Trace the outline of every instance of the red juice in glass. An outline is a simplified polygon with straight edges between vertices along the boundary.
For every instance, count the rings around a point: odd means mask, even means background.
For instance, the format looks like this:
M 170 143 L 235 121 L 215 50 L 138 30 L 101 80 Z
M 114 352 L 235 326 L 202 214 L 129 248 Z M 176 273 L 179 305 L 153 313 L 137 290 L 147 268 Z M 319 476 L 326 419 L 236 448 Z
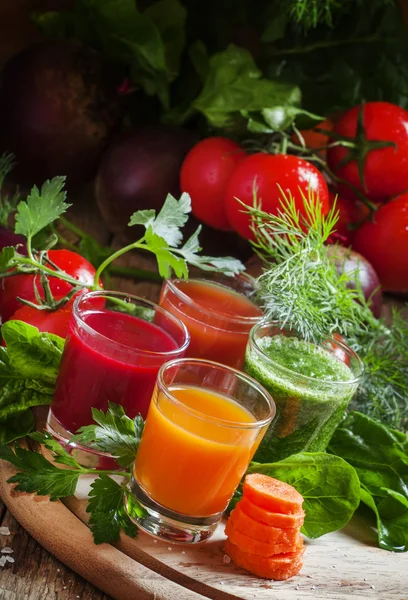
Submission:
M 232 278 L 225 277 L 212 280 L 200 279 L 192 279 L 187 281 L 178 279 L 165 281 L 163 286 L 159 303 L 185 324 L 191 336 L 190 343 L 185 356 L 196 358 L 201 358 L 218 362 L 231 367 L 239 369 L 243 366 L 246 346 L 251 328 L 262 318 L 263 314 L 261 310 L 254 300 L 256 293 L 255 281 L 250 277 L 243 274 Z
M 110 402 L 122 405 L 127 415 L 132 418 L 139 414 L 146 417 L 159 367 L 171 358 L 183 356 L 188 345 L 189 335 L 184 325 L 169 312 L 149 301 L 124 294 L 111 292 L 91 292 L 77 299 L 75 303 L 47 425 L 49 431 L 65 443 L 81 426 L 93 423 L 91 409 L 95 408 L 106 411 Z

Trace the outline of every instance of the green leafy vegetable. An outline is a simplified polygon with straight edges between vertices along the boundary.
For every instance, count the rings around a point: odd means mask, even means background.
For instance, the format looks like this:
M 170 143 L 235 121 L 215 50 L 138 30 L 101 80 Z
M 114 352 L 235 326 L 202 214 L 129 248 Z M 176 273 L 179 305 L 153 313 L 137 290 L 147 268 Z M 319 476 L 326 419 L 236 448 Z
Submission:
M 65 202 L 66 197 L 66 193 L 63 189 L 65 184 L 65 177 L 55 177 L 51 180 L 48 180 L 42 185 L 41 190 L 34 186 L 26 201 L 22 201 L 17 205 L 16 223 L 15 232 L 26 237 L 28 242 L 39 232 L 55 220 L 68 209 L 70 205 Z
M 91 485 L 91 490 L 87 510 L 90 514 L 89 524 L 96 544 L 114 542 L 118 540 L 122 529 L 130 537 L 135 538 L 137 534 L 137 527 L 130 519 L 126 511 L 124 502 L 127 497 L 126 486 L 118 483 L 107 475 L 101 474 Z
M 103 411 L 93 408 L 92 411 L 92 416 L 97 425 L 84 426 L 80 428 L 78 433 L 72 437 L 70 441 L 96 449 L 113 455 L 121 467 L 127 467 L 133 463 L 143 430 L 144 424 L 142 417 L 138 416 L 133 419 L 127 417 L 122 407 L 109 402 L 109 408 L 105 415 Z
M 361 500 L 374 511 L 377 521 L 379 544 L 384 549 L 394 551 L 408 551 L 408 443 L 407 436 L 399 431 L 395 431 L 359 412 L 352 412 L 347 415 L 334 434 L 328 449 L 332 453 L 340 456 L 356 469 L 361 485 Z
M 257 68 L 253 59 L 248 51 L 237 46 L 230 45 L 226 50 L 213 56 L 210 60 L 210 67 L 202 91 L 194 103 L 194 107 L 206 116 L 211 125 L 220 128 L 226 128 L 235 124 L 238 116 L 249 118 L 259 113 L 279 128 L 285 128 L 291 124 L 295 115 L 291 109 L 300 106 L 301 94 L 297 86 L 281 82 L 264 79 L 261 71 Z
M 0 423 L 2 428 L 7 428 L 7 422 L 11 426 L 10 435 L 15 438 L 26 435 L 31 422 L 27 416 L 27 409 L 34 406 L 51 404 L 56 379 L 63 350 L 64 340 L 52 334 L 40 333 L 37 328 L 19 321 L 10 321 L 3 325 L 1 331 L 7 347 L 0 347 Z
M 359 480 L 355 470 L 342 458 L 322 453 L 300 453 L 278 462 L 269 464 L 251 463 L 247 473 L 262 473 L 294 486 L 299 493 L 304 497 L 303 507 L 306 514 L 302 531 L 308 538 L 316 538 L 341 528 L 350 520 L 360 502 L 360 491 Z
M 24 437 L 31 431 L 34 429 L 35 424 L 33 415 L 31 409 L 26 410 L 18 413 L 4 420 L 0 420 L 0 445 L 9 444 L 17 439 Z
M 125 502 L 132 505 L 132 514 L 144 515 L 144 509 L 132 498 L 128 497 L 126 483 L 130 476 L 130 471 L 114 471 L 90 469 L 81 466 L 72 455 L 47 432 L 35 432 L 29 435 L 35 441 L 42 445 L 51 453 L 52 463 L 40 452 L 28 450 L 17 445 L 13 448 L 5 444 L 0 445 L 0 458 L 12 464 L 19 471 L 9 479 L 9 483 L 16 483 L 16 490 L 50 497 L 51 501 L 74 495 L 80 475 L 93 475 L 97 478 L 91 485 L 87 510 L 90 514 L 89 523 L 96 544 L 113 542 L 118 540 L 121 530 L 131 537 L 135 537 L 137 533 L 136 527 L 126 513 Z M 133 420 L 126 417 L 122 407 L 111 403 L 106 414 L 101 411 L 93 411 L 100 425 L 83 428 L 76 440 L 82 443 L 88 443 L 98 450 L 111 452 L 123 466 L 129 467 L 134 460 L 143 427 L 143 420 L 139 417 Z M 119 483 L 110 477 L 110 473 L 117 478 L 122 478 L 125 482 Z

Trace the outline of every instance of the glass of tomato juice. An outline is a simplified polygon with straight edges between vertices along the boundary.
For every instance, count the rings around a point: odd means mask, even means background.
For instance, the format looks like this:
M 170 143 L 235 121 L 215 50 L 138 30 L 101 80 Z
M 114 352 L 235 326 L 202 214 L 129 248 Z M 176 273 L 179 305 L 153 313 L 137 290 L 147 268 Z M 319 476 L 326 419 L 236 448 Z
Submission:
M 55 390 L 47 421 L 47 429 L 64 445 L 81 426 L 92 424 L 92 407 L 106 412 L 109 402 L 122 405 L 127 415 L 133 419 L 137 414 L 146 417 L 159 368 L 168 360 L 183 356 L 189 343 L 189 334 L 184 324 L 165 309 L 145 299 L 119 292 L 100 291 L 87 293 L 77 298 L 74 305 Z
M 218 362 L 241 370 L 243 363 L 250 330 L 263 316 L 262 310 L 256 303 L 257 290 L 255 280 L 248 275 L 241 274 L 234 277 L 212 275 L 210 279 L 173 279 L 165 281 L 162 288 L 159 304 L 183 321 L 189 331 L 191 338 L 189 347 L 186 353 L 188 357 L 201 358 Z
M 130 493 L 127 503 L 128 514 L 141 529 L 159 538 L 174 542 L 193 543 L 204 541 L 213 533 L 275 414 L 275 405 L 269 393 L 256 381 L 242 372 L 211 361 L 184 358 L 169 361 L 160 368 L 144 429 L 136 457 L 129 487 Z M 141 515 L 140 506 L 135 510 L 134 498 L 145 509 Z

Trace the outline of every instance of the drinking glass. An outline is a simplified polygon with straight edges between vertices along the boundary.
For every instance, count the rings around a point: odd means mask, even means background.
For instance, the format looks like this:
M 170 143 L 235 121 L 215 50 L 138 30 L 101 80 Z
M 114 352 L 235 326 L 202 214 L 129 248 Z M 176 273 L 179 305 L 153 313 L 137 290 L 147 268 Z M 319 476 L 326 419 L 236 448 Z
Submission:
M 194 358 L 201 358 L 218 362 L 238 369 L 242 368 L 245 354 L 245 350 L 250 330 L 263 316 L 262 310 L 256 303 L 257 289 L 255 280 L 246 274 L 242 274 L 232 277 L 212 274 L 211 278 L 189 279 L 188 281 L 179 279 L 166 280 L 163 285 L 159 304 L 167 309 L 184 322 L 190 332 L 191 340 L 186 356 Z
M 318 346 L 305 342 L 297 332 L 276 322 L 264 320 L 257 324 L 251 331 L 246 354 L 244 370 L 262 384 L 273 396 L 276 406 L 276 417 L 254 459 L 260 462 L 278 461 L 298 452 L 311 452 L 324 451 L 330 440 L 361 380 L 363 373 L 363 365 L 357 354 L 338 338 L 330 336 Z M 268 347 L 272 339 L 274 344 L 275 361 L 268 354 Z
M 215 529 L 275 413 L 274 403 L 270 395 L 259 383 L 240 371 L 209 361 L 185 358 L 170 361 L 160 368 L 144 429 L 134 465 L 133 475 L 129 487 L 131 493 L 127 505 L 128 514 L 142 530 L 168 541 L 194 543 L 206 540 Z M 145 514 L 140 517 L 140 511 L 134 510 L 134 498 L 145 508 Z
M 165 309 L 147 300 L 121 292 L 100 291 L 87 293 L 77 298 L 74 305 L 53 400 L 48 414 L 47 429 L 65 445 L 71 436 L 82 426 L 93 423 L 91 409 L 95 408 L 106 412 L 109 402 L 122 405 L 127 415 L 132 418 L 139 414 L 146 417 L 159 367 L 170 359 L 183 356 L 189 343 L 189 334 L 184 324 Z

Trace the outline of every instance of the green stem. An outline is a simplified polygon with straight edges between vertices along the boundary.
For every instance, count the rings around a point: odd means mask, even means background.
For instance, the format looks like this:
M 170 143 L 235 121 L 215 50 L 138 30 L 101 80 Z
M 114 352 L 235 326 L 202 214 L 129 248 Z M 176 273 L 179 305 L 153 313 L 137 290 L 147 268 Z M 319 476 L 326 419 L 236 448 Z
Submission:
M 76 225 L 63 216 L 59 216 L 59 220 L 65 227 L 69 229 L 79 237 L 81 238 L 88 237 L 88 234 Z
M 397 42 L 397 38 L 382 38 L 375 35 L 367 36 L 358 38 L 354 38 L 343 40 L 328 40 L 317 42 L 308 46 L 297 46 L 275 51 L 272 53 L 272 57 L 286 55 L 305 54 L 326 48 L 336 47 L 348 45 L 352 45 L 364 43 L 372 43 Z
M 143 243 L 144 237 L 142 239 L 116 251 L 104 260 L 97 270 L 94 279 L 94 288 L 99 287 L 98 283 L 101 275 L 104 270 L 115 260 L 124 254 L 133 249 L 142 248 L 146 249 L 146 247 Z
M 62 271 L 56 271 L 51 269 L 40 263 L 33 258 L 21 258 L 19 263 L 30 265 L 37 269 L 46 273 L 55 278 L 62 279 L 67 282 L 74 286 L 82 285 L 80 281 L 71 277 Z M 90 289 L 99 289 L 98 282 Z M 84 287 L 86 285 L 82 284 Z M 91 287 L 87 285 L 86 287 Z
M 102 475 L 117 475 L 123 477 L 129 478 L 131 477 L 130 473 L 127 472 L 117 471 L 89 469 L 85 469 L 79 473 L 81 474 Z

